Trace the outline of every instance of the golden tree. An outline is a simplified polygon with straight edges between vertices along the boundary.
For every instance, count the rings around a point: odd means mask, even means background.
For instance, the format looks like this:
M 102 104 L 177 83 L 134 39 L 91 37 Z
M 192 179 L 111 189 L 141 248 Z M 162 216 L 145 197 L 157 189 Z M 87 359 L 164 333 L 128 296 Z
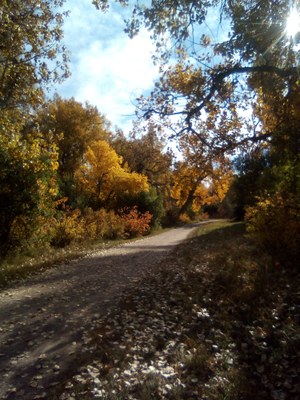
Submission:
M 124 193 L 133 194 L 148 190 L 148 185 L 146 176 L 134 172 L 130 172 L 121 166 L 122 159 L 106 141 L 100 140 L 91 144 L 84 155 L 84 161 L 77 171 L 76 176 L 77 181 L 84 192 L 88 194 L 91 198 L 96 199 L 96 207 L 106 206 L 120 194 Z

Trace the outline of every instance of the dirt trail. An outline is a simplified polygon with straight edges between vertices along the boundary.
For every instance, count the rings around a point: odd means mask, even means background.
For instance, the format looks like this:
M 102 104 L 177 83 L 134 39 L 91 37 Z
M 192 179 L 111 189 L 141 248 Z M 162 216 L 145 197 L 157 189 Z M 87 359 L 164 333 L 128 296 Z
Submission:
M 66 265 L 61 265 L 13 286 L 0 293 L 0 399 L 16 399 L 29 400 L 45 398 L 49 389 L 57 384 L 68 369 L 75 367 L 74 362 L 75 358 L 84 348 L 83 333 L 91 328 L 94 320 L 98 318 L 116 305 L 126 287 L 142 278 L 144 274 L 149 273 L 160 261 L 192 232 L 196 225 L 190 225 L 185 227 L 173 229 L 156 236 L 146 238 L 94 254 Z

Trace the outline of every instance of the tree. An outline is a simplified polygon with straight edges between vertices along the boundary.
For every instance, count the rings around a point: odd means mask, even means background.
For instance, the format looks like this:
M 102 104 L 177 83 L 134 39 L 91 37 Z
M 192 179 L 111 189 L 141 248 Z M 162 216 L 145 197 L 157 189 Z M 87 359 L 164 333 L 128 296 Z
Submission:
M 151 221 L 152 226 L 159 225 L 162 217 L 170 205 L 170 190 L 172 173 L 173 155 L 170 150 L 165 150 L 165 143 L 160 137 L 161 132 L 156 130 L 155 127 L 151 125 L 146 128 L 146 133 L 137 127 L 127 139 L 121 131 L 113 138 L 112 143 L 114 148 L 123 158 L 123 164 L 128 166 L 129 170 L 146 175 L 150 186 L 149 192 L 141 193 L 134 197 L 123 196 L 120 199 L 121 206 L 128 205 L 138 205 L 139 210 L 143 212 L 149 210 L 153 217 Z
M 154 126 L 150 125 L 145 133 L 141 132 L 137 129 L 132 132 L 129 138 L 125 138 L 124 134 L 120 133 L 113 138 L 112 145 L 123 158 L 123 162 L 127 164 L 130 170 L 146 175 L 151 185 L 155 187 L 158 192 L 162 192 L 168 178 L 167 177 L 170 172 L 173 161 L 173 155 L 170 150 L 165 151 L 165 143 L 160 137 Z
M 89 146 L 84 156 L 84 162 L 79 168 L 76 173 L 76 178 L 83 191 L 85 191 L 90 197 L 90 203 L 94 205 L 94 208 L 99 209 L 100 207 L 109 206 L 119 195 L 124 193 L 133 194 L 148 190 L 147 178 L 143 175 L 134 172 L 130 172 L 121 166 L 122 160 L 108 143 L 100 140 L 93 143 Z
M 212 148 L 219 148 L 223 151 L 231 151 L 237 146 L 266 139 L 273 135 L 267 126 L 258 123 L 257 118 L 249 118 L 241 111 L 251 109 L 257 101 L 258 92 L 282 99 L 298 91 L 298 77 L 297 66 L 299 59 L 293 43 L 285 32 L 287 17 L 290 11 L 290 0 L 254 0 L 250 1 L 222 0 L 212 0 L 201 2 L 193 0 L 183 1 L 176 0 L 165 2 L 155 0 L 151 2 L 134 2 L 132 17 L 127 24 L 127 32 L 133 37 L 144 25 L 150 32 L 157 45 L 156 60 L 164 65 L 161 78 L 149 98 L 140 98 L 139 113 L 149 118 L 153 115 L 172 128 L 178 134 L 198 133 L 199 139 Z M 228 38 L 218 35 L 214 41 L 206 26 L 208 18 L 214 18 L 214 24 L 223 23 L 228 33 Z M 100 7 L 107 7 L 108 1 L 93 1 Z
M 179 142 L 184 160 L 178 163 L 173 175 L 173 186 L 171 196 L 175 199 L 179 207 L 179 214 L 184 214 L 190 211 L 199 212 L 204 204 L 214 201 L 221 201 L 228 189 L 227 182 L 231 175 L 231 168 L 229 160 L 218 150 L 210 149 L 199 140 L 197 135 L 182 136 Z
M 28 128 L 25 135 L 24 126 L 32 123 L 32 116 L 38 105 L 42 104 L 44 97 L 44 91 L 51 83 L 59 81 L 68 75 L 67 61 L 68 57 L 66 50 L 61 42 L 62 34 L 62 24 L 66 13 L 58 11 L 64 1 L 60 0 L 25 0 L 0 0 L 0 162 L 1 166 L 0 179 L 0 247 L 3 254 L 7 251 L 9 245 L 23 239 L 29 240 L 32 232 L 36 227 L 37 215 L 46 214 L 51 207 L 51 200 L 57 193 L 56 181 L 57 158 L 57 150 L 55 144 L 45 141 L 39 132 L 34 132 Z
M 67 61 L 68 57 L 65 47 L 61 44 L 63 19 L 66 13 L 57 11 L 65 0 L 41 0 L 37 1 L 29 0 L 24 1 L 20 0 L 1 0 L 0 25 L 0 114 L 8 115 L 12 110 L 17 111 L 27 110 L 41 102 L 43 98 L 43 88 L 53 82 L 59 81 L 68 75 Z
M 108 140 L 111 136 L 110 125 L 104 116 L 100 114 L 97 108 L 87 103 L 84 105 L 74 99 L 63 99 L 56 95 L 53 101 L 49 101 L 39 110 L 37 120 L 37 129 L 42 133 L 44 138 L 48 138 L 49 143 L 55 143 L 58 149 L 59 155 L 59 166 L 58 171 L 60 182 L 60 186 L 61 196 L 69 198 L 69 202 L 74 203 L 77 195 L 75 186 L 74 177 L 75 172 L 82 163 L 83 156 L 90 144 L 98 140 Z
M 271 163 L 270 156 L 267 149 L 263 152 L 259 147 L 239 155 L 234 162 L 235 176 L 232 182 L 231 193 L 231 198 L 233 209 L 232 211 L 235 218 L 239 220 L 243 220 L 245 215 L 246 208 L 254 205 L 257 200 L 257 198 L 264 191 L 272 186 L 272 182 L 270 182 L 270 176 L 268 178 L 268 184 L 266 181 L 268 176 L 265 176 L 270 174 Z
M 206 165 L 205 168 L 199 168 L 195 165 L 193 166 L 186 161 L 178 163 L 173 175 L 173 184 L 171 194 L 172 198 L 176 200 L 176 204 L 179 208 L 178 213 L 180 215 L 191 213 L 199 213 L 205 205 L 213 205 L 217 208 L 224 198 L 229 188 L 232 175 L 228 167 L 224 168 L 224 165 L 211 164 L 210 166 Z
M 45 151 L 45 147 L 40 140 L 20 140 L 17 138 L 6 143 L 4 139 L 0 139 L 0 224 L 1 228 L 0 233 L 0 255 L 5 255 L 11 245 L 18 246 L 23 239 L 29 241 L 32 232 L 37 228 L 35 223 L 37 215 L 46 215 L 51 211 L 52 203 L 52 199 L 57 195 L 56 172 L 58 166 L 57 159 L 57 154 L 54 144 Z

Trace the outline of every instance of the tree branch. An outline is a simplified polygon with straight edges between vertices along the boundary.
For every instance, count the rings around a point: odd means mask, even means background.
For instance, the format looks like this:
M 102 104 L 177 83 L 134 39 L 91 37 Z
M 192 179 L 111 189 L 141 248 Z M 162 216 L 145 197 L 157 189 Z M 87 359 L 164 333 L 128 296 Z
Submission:
M 297 72 L 296 68 L 283 69 L 273 66 L 266 65 L 258 66 L 247 67 L 243 67 L 236 65 L 235 67 L 229 68 L 217 73 L 212 76 L 212 84 L 208 94 L 207 95 L 198 106 L 190 110 L 187 114 L 186 121 L 189 126 L 192 117 L 204 108 L 207 103 L 211 100 L 214 94 L 220 87 L 223 82 L 227 77 L 237 74 L 260 73 L 264 73 L 273 74 L 277 75 L 284 79 L 290 78 L 292 76 Z

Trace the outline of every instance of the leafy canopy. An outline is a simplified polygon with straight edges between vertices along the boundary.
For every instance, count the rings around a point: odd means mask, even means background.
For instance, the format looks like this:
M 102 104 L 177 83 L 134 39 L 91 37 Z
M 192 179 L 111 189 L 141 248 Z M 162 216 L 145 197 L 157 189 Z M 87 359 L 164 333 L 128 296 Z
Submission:
M 298 74 L 299 54 L 295 47 L 295 39 L 287 34 L 286 23 L 290 10 L 290 0 L 210 0 L 203 2 L 192 0 L 181 1 L 177 0 L 164 1 L 154 0 L 150 2 L 133 1 L 118 1 L 132 7 L 132 17 L 127 23 L 127 31 L 133 37 L 143 26 L 149 30 L 157 46 L 155 58 L 162 66 L 160 79 L 149 98 L 140 98 L 139 113 L 150 119 L 159 116 L 161 122 L 169 127 L 178 135 L 186 133 L 193 133 L 209 148 L 224 151 L 231 151 L 238 146 L 267 139 L 272 133 L 268 126 L 260 122 L 260 114 L 254 115 L 252 111 L 258 102 L 262 104 L 272 99 L 285 99 L 287 95 L 298 91 Z M 99 7 L 106 8 L 110 2 L 98 0 L 93 2 Z M 211 32 L 212 25 L 219 28 Z

